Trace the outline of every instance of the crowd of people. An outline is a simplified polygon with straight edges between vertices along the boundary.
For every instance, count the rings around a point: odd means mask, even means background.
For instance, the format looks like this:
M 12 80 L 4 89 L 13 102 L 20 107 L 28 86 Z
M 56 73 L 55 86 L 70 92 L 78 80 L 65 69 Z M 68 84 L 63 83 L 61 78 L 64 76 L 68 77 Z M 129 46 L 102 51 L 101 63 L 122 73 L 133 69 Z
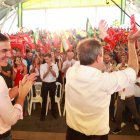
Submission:
M 71 45 L 67 51 L 61 51 L 61 41 L 54 39 L 54 42 L 50 37 L 50 33 L 47 37 L 45 33 L 40 32 L 39 37 L 43 45 L 47 47 L 47 52 L 42 51 L 39 47 L 39 44 L 36 43 L 36 50 L 26 49 L 26 56 L 24 56 L 21 50 L 17 48 L 13 50 L 12 56 L 6 56 L 9 52 L 6 47 L 2 50 L 7 58 L 8 64 L 0 66 L 0 74 L 6 82 L 8 88 L 19 87 L 21 86 L 21 81 L 29 74 L 36 73 L 36 82 L 42 82 L 41 92 L 42 102 L 42 106 L 40 114 L 40 120 L 45 122 L 46 107 L 48 91 L 51 99 L 51 111 L 54 118 L 58 118 L 58 113 L 55 98 L 56 82 L 60 82 L 62 85 L 66 85 L 66 110 L 68 130 L 68 135 L 67 139 L 72 139 L 71 136 L 74 128 L 74 133 L 78 132 L 82 133 L 86 135 L 104 135 L 108 133 L 109 128 L 107 127 L 102 132 L 100 127 L 97 131 L 99 132 L 89 130 L 93 127 L 98 127 L 92 124 L 93 122 L 95 125 L 94 118 L 99 124 L 99 122 L 101 116 L 93 116 L 88 118 L 88 116 L 92 108 L 91 104 L 94 104 L 96 107 L 101 103 L 109 107 L 110 120 L 116 124 L 116 129 L 112 132 L 115 134 L 121 131 L 121 125 L 125 120 L 122 119 L 124 109 L 129 115 L 134 122 L 134 126 L 136 130 L 140 130 L 140 70 L 138 73 L 137 80 L 128 86 L 128 84 L 131 80 L 135 79 L 134 72 L 126 72 L 127 77 L 123 74 L 118 74 L 118 78 L 117 76 L 117 72 L 124 70 L 128 71 L 128 67 L 130 67 L 128 63 L 128 55 L 130 57 L 129 53 L 129 49 L 125 42 L 124 47 L 122 44 L 116 43 L 115 49 L 104 49 L 103 56 L 103 65 L 98 66 L 97 64 L 102 61 L 98 57 L 97 51 L 101 55 L 99 51 L 96 47 L 101 48 L 99 42 L 92 39 L 86 42 L 82 43 L 77 47 L 78 42 L 84 38 L 88 38 L 86 37 L 77 36 L 72 34 L 69 35 L 68 39 Z M 100 75 L 97 69 L 93 71 L 97 74 L 97 78 L 94 82 L 92 79 L 94 75 L 90 69 L 85 70 L 87 65 L 91 65 L 93 60 L 97 63 L 92 66 L 100 70 L 106 75 L 106 73 L 114 73 L 114 80 L 116 76 L 118 81 L 108 79 L 105 84 L 104 78 L 99 79 Z M 71 120 L 72 114 L 74 117 L 75 113 L 81 120 L 81 114 L 77 111 L 72 109 L 75 105 L 79 110 L 83 109 L 84 112 L 87 117 L 87 128 L 84 127 L 84 120 L 80 125 L 81 129 L 79 131 L 78 127 L 74 123 L 76 118 L 72 119 Z M 25 97 L 23 112 L 24 117 L 28 115 L 28 102 L 27 97 Z M 103 95 L 98 95 L 99 90 L 97 90 L 99 83 L 104 84 L 104 94 L 100 92 Z M 139 40 L 137 40 L 137 51 L 138 61 L 140 65 L 140 51 Z M 97 98 L 90 100 L 91 94 L 88 93 L 95 89 L 95 93 Z M 80 60 L 80 64 L 84 66 L 80 68 L 80 69 L 80 74 L 76 73 L 75 71 L 79 70 L 79 68 L 76 63 L 77 60 Z M 16 104 L 19 100 L 20 95 L 17 95 L 11 103 Z M 83 95 L 82 100 L 76 92 L 81 92 L 82 87 L 82 94 L 87 93 L 87 96 Z M 94 39 L 102 41 L 102 45 L 104 43 L 100 36 L 94 36 Z M 109 88 L 107 90 L 108 82 L 112 84 L 112 88 L 113 89 Z M 88 106 L 80 106 L 80 100 Z M 0 38 L 0 42 L 6 41 L 1 39 L 4 36 L 1 33 Z M 95 46 L 95 51 L 89 49 L 92 45 Z M 72 69 L 68 69 L 74 65 L 73 71 L 68 71 Z M 107 91 L 110 92 L 111 100 L 108 95 Z M 1 111 L 0 114 L 0 125 L 2 120 L 1 115 Z M 102 110 L 105 108 L 101 105 L 100 109 Z M 56 34 L 54 34 L 54 38 L 58 38 Z M 82 81 L 79 85 L 78 79 Z M 91 120 L 89 119 L 93 119 L 92 123 L 90 124 Z M 83 82 L 88 84 L 82 85 Z M 113 82 L 117 84 L 113 86 Z M 107 101 L 103 100 L 104 97 Z M 85 45 L 88 48 L 84 48 Z M 120 78 L 124 79 L 126 80 L 121 80 Z M 116 33 L 118 31 L 115 29 Z M 98 111 L 98 109 L 93 111 Z M 106 114 L 108 112 L 103 112 Z M 78 52 L 75 50 L 78 49 Z M 93 86 L 92 84 L 96 84 Z M 88 129 L 88 127 L 92 127 Z

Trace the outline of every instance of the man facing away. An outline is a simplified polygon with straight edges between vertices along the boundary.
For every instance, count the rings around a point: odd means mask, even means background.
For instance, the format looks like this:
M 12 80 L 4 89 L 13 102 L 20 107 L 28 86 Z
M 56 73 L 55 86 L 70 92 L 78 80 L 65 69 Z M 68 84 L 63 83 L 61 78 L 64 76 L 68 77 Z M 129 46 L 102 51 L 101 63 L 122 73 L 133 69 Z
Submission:
M 79 61 L 74 64 L 73 67 L 69 68 L 66 74 L 66 84 L 65 88 L 66 94 L 66 120 L 68 128 L 67 129 L 66 140 L 108 140 L 109 126 L 109 108 L 111 96 L 113 93 L 119 91 L 119 90 L 129 86 L 130 83 L 136 80 L 136 74 L 139 68 L 138 63 L 135 47 L 135 42 L 140 35 L 140 30 L 136 33 L 130 33 L 128 40 L 128 48 L 129 58 L 128 63 L 129 67 L 124 70 L 110 73 L 106 72 L 102 73 L 103 63 L 103 49 L 100 43 L 93 39 L 87 39 L 80 42 L 77 48 L 77 52 Z M 105 21 L 101 21 L 99 25 L 100 34 L 104 39 L 107 35 L 107 25 Z
M 18 120 L 23 118 L 23 108 L 24 100 L 26 96 L 30 90 L 32 86 L 35 79 L 35 74 L 33 74 L 29 76 L 27 75 L 25 76 L 21 82 L 20 80 L 19 88 L 17 87 L 15 87 L 10 90 L 8 88 L 2 76 L 0 76 L 0 140 L 11 140 L 11 126 L 15 124 Z M 0 33 L 0 67 L 5 66 L 8 64 L 8 60 L 11 56 L 11 48 L 9 39 L 4 35 Z M 12 99 L 18 95 L 17 100 L 14 106 L 12 105 L 11 100 Z

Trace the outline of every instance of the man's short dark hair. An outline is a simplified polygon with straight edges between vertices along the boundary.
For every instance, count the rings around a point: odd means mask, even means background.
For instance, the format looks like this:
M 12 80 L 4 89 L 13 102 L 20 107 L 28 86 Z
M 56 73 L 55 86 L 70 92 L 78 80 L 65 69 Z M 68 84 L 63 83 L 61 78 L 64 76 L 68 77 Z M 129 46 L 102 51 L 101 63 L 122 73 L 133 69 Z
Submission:
M 9 41 L 9 38 L 1 33 L 0 34 L 0 41 Z
M 46 57 L 51 58 L 51 54 L 49 53 L 45 54 L 44 57 Z
M 77 51 L 78 57 L 79 60 L 81 65 L 90 65 L 96 61 L 98 55 L 102 55 L 102 49 L 101 51 L 102 46 L 101 46 L 100 42 L 94 39 L 90 38 L 91 39 L 85 39 L 80 42 L 79 43 L 77 47 Z

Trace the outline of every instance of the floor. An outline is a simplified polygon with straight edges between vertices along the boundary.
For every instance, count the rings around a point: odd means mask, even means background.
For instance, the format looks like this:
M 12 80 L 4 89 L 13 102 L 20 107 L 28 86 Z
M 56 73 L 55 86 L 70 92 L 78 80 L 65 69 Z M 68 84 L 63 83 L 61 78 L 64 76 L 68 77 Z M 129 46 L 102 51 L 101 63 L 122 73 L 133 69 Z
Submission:
M 66 127 L 66 121 L 65 116 L 62 116 L 57 119 L 53 118 L 53 117 L 50 111 L 46 117 L 45 121 L 40 121 L 40 113 L 41 111 L 40 106 L 41 105 L 37 106 L 36 110 L 33 110 L 31 116 L 24 117 L 24 119 L 19 121 L 13 128 L 12 126 L 13 140 L 65 140 Z M 133 123 L 128 121 L 127 120 L 127 125 L 122 128 L 122 132 L 117 135 L 112 135 L 112 130 L 114 130 L 115 123 L 111 121 L 110 122 L 110 126 L 111 130 L 109 136 L 109 140 L 140 140 L 140 131 L 138 131 L 134 130 Z
M 13 140 L 65 140 L 65 133 L 56 133 L 40 132 L 34 132 L 18 131 L 14 131 L 12 132 L 13 138 Z M 124 135 L 109 135 L 109 140 L 140 140 L 140 136 Z

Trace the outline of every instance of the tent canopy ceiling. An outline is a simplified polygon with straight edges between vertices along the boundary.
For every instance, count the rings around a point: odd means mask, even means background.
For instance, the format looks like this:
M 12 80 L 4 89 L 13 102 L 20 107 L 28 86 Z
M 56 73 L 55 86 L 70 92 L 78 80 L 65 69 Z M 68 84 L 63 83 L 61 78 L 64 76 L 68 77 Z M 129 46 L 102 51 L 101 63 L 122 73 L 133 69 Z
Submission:
M 6 14 L 16 7 L 19 2 L 24 2 L 28 0 L 0 0 L 0 21 L 4 16 L 5 18 Z
M 26 9 L 35 9 L 50 8 L 65 8 L 80 7 L 86 7 L 101 6 L 108 6 L 115 5 L 110 1 L 112 0 L 107 0 L 109 3 L 110 4 L 106 4 L 106 0 L 29 0 L 29 1 L 23 3 L 23 8 Z M 125 2 L 125 0 L 114 0 L 117 4 L 121 5 L 121 1 Z
M 8 12 L 16 7 L 19 2 L 23 2 L 23 9 L 34 9 L 51 8 L 64 8 L 81 7 L 85 7 L 102 6 L 111 6 L 115 5 L 110 1 L 112 0 L 0 0 L 0 20 L 4 17 L 5 17 Z M 140 0 L 113 0 L 119 5 L 121 5 L 121 2 L 125 3 L 125 1 L 126 1 L 135 5 L 138 7 L 140 7 Z M 109 4 L 106 4 L 106 2 L 109 2 Z

